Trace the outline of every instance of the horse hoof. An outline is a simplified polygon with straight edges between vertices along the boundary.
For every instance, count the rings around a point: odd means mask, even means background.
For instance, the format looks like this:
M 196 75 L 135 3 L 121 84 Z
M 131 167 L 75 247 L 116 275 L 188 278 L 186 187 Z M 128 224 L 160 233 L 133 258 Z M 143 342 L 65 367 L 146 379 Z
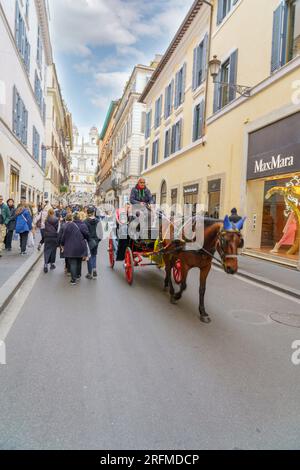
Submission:
M 170 300 L 171 304 L 176 305 L 177 303 L 176 299 L 173 297 L 172 296 Z
M 176 294 L 174 297 L 174 298 L 176 301 L 180 300 L 182 296 L 180 294 Z
M 211 323 L 211 320 L 209 316 L 207 315 L 200 315 L 200 321 L 207 324 Z
M 165 292 L 169 291 L 168 290 L 168 286 L 165 286 L 163 290 Z

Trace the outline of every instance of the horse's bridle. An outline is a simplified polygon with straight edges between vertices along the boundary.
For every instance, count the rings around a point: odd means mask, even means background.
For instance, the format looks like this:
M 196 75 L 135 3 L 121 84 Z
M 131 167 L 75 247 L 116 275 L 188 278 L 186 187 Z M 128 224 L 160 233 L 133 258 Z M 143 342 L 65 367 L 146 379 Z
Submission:
M 223 229 L 219 231 L 217 239 L 220 245 L 220 249 L 219 253 L 221 257 L 221 261 L 212 253 L 203 248 L 200 251 L 205 253 L 224 267 L 226 259 L 237 259 L 239 255 L 227 254 L 225 252 L 225 247 L 226 241 L 224 237 L 227 233 L 231 233 L 234 232 L 241 236 L 241 232 L 237 230 L 227 230 L 227 231 Z

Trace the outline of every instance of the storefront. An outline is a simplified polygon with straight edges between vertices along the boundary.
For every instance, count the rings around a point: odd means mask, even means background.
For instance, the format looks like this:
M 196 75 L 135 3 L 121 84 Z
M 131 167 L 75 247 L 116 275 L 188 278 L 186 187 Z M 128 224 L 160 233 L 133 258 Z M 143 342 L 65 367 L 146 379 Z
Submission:
M 199 202 L 199 184 L 194 184 L 186 186 L 183 189 L 184 200 L 184 204 L 188 204 L 193 206 L 193 211 L 196 211 L 196 207 Z
M 299 257 L 299 249 L 300 195 L 300 113 L 296 113 L 249 134 L 247 173 L 247 212 L 250 223 L 250 228 L 247 235 L 247 247 L 262 255 L 296 263 Z
M 221 190 L 221 179 L 217 179 L 208 182 L 208 213 L 209 217 L 219 219 L 220 212 Z
M 11 164 L 10 173 L 10 187 L 9 194 L 10 198 L 14 199 L 15 202 L 18 203 L 20 198 L 19 187 L 19 179 L 20 181 L 19 174 L 19 169 Z

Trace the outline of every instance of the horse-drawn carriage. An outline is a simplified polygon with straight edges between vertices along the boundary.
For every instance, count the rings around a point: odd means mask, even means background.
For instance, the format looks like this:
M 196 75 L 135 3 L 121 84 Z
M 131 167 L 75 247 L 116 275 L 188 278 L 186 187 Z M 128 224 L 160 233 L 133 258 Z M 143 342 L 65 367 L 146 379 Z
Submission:
M 197 220 L 201 220 L 203 231 L 203 242 L 201 247 L 188 248 L 187 240 L 183 229 L 180 237 L 174 237 L 174 233 L 179 234 L 174 229 L 174 218 L 169 219 L 159 210 L 155 226 L 150 226 L 150 232 L 147 225 L 147 233 L 138 232 L 138 236 L 132 236 L 128 231 L 128 219 L 126 210 L 122 212 L 125 219 L 122 223 L 122 216 L 117 216 L 118 234 L 111 234 L 109 240 L 109 257 L 110 265 L 113 269 L 117 260 L 124 263 L 125 277 L 130 286 L 133 282 L 135 269 L 139 267 L 152 266 L 165 269 L 166 274 L 164 286 L 166 290 L 169 289 L 171 302 L 175 303 L 180 299 L 187 286 L 187 278 L 189 270 L 193 268 L 200 268 L 199 304 L 200 320 L 206 323 L 211 321 L 205 309 L 204 302 L 207 278 L 212 266 L 213 259 L 222 266 L 226 274 L 235 274 L 238 269 L 238 249 L 243 247 L 243 239 L 241 231 L 243 227 L 245 218 L 236 224 L 230 222 L 227 215 L 224 221 L 204 218 L 203 216 L 191 216 L 188 222 L 184 224 L 185 229 L 189 224 L 197 239 Z M 173 281 L 180 286 L 180 291 L 175 293 Z M 218 258 L 214 255 L 219 254 Z M 122 237 L 122 228 L 124 232 Z

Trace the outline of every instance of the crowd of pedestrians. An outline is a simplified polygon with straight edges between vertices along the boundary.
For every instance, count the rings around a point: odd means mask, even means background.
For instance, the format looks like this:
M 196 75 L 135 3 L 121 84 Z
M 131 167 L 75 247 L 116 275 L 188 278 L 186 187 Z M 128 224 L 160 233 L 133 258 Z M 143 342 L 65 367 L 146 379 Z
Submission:
M 96 208 L 92 206 L 85 207 L 75 206 L 64 207 L 60 204 L 53 206 L 47 201 L 37 207 L 27 203 L 25 198 L 22 198 L 20 203 L 16 208 L 14 201 L 10 198 L 5 204 L 2 196 L 0 196 L 0 258 L 4 249 L 8 252 L 12 250 L 12 241 L 15 237 L 19 237 L 21 256 L 27 255 L 27 248 L 34 247 L 36 232 L 40 230 L 41 238 L 37 248 L 40 251 L 44 245 L 44 274 L 56 268 L 57 249 L 59 249 L 61 258 L 65 260 L 65 274 L 71 278 L 70 282 L 73 287 L 82 276 L 82 262 L 87 261 L 87 273 L 86 278 L 90 280 L 97 279 L 98 275 L 97 268 L 97 257 L 99 244 L 102 238 L 102 226 L 96 214 Z

